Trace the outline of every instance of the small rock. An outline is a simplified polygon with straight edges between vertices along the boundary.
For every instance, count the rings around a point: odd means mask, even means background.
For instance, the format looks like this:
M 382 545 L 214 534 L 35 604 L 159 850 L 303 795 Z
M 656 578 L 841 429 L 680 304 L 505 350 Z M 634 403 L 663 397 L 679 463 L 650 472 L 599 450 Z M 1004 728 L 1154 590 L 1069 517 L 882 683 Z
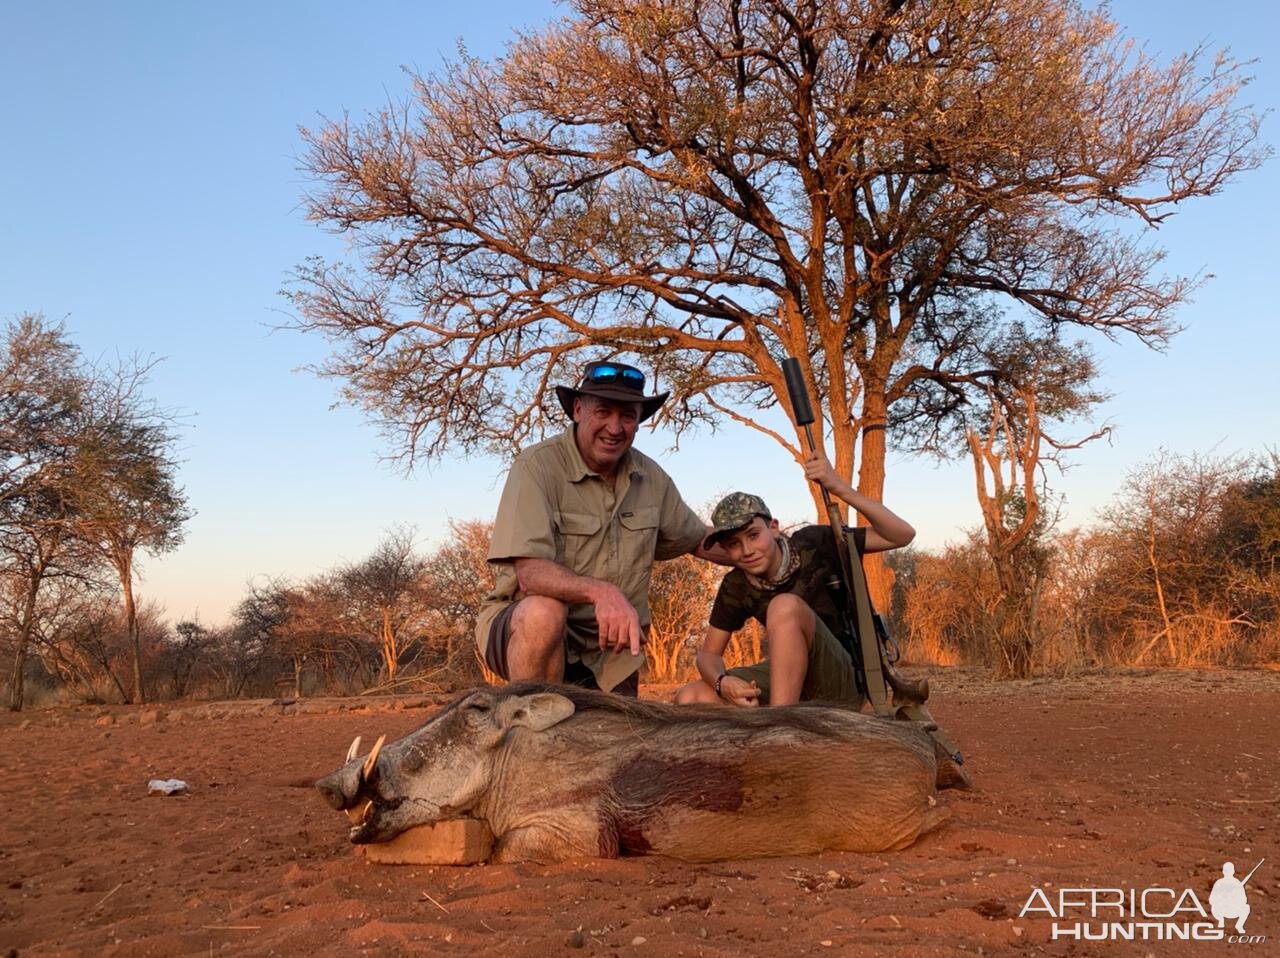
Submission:
M 140 726 L 147 726 L 154 725 L 159 719 L 159 714 L 157 710 L 152 709 L 143 711 L 138 715 L 138 722 Z
M 574 930 L 569 935 L 566 942 L 568 946 L 575 949 L 584 947 L 586 940 L 581 930 Z
M 104 727 L 112 725 L 114 721 L 113 717 L 107 713 L 95 720 L 95 725 Z
M 1012 928 L 1013 934 L 1017 937 L 1021 937 L 1023 933 L 1024 929 L 1019 926 L 1013 926 Z
M 637 946 L 645 944 L 647 940 L 644 936 L 635 936 L 631 941 L 631 946 Z
M 833 941 L 829 939 L 820 941 L 820 945 L 824 947 L 830 947 L 833 945 Z
M 700 927 L 698 934 L 700 939 L 706 939 L 708 936 L 708 930 L 704 927 Z
M 29 719 L 25 719 L 19 724 L 18 729 L 23 730 L 30 728 L 32 725 L 32 721 Z

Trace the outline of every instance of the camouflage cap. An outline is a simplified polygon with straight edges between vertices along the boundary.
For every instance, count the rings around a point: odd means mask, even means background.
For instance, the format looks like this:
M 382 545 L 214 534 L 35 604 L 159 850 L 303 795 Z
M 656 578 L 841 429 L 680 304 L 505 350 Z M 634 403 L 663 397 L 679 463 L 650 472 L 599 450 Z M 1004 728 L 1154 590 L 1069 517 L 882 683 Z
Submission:
M 709 547 L 716 544 L 723 536 L 741 529 L 750 523 L 754 517 L 759 516 L 770 522 L 772 517 L 768 507 L 759 496 L 743 492 L 734 492 L 726 496 L 718 503 L 713 512 L 711 522 L 714 530 L 705 538 L 705 544 Z

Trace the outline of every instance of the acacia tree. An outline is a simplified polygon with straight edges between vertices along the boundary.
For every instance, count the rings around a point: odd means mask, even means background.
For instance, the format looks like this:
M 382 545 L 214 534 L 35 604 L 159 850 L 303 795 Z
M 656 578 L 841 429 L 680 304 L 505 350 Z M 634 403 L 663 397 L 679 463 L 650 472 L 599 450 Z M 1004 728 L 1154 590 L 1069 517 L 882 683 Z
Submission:
M 87 419 L 80 435 L 72 489 L 77 536 L 94 547 L 115 572 L 121 586 L 124 615 L 132 654 L 133 684 L 131 698 L 134 703 L 145 702 L 135 586 L 137 552 L 142 549 L 154 555 L 174 549 L 182 540 L 184 522 L 192 515 L 183 490 L 177 484 L 172 417 L 141 395 L 151 365 L 134 360 L 95 374 Z
M 1244 458 L 1170 454 L 1163 451 L 1130 472 L 1113 504 L 1101 513 L 1101 531 L 1107 536 L 1107 554 L 1095 591 L 1100 609 L 1125 660 L 1136 666 L 1159 654 L 1171 665 L 1192 665 L 1253 659 L 1251 647 L 1275 610 L 1273 602 L 1280 589 L 1273 570 L 1260 581 L 1247 551 L 1240 551 L 1239 532 L 1267 514 L 1265 510 L 1251 517 L 1244 513 L 1241 500 L 1259 480 L 1258 463 Z M 1272 514 L 1268 519 L 1274 528 L 1278 519 Z
M 1032 339 L 1021 326 L 1015 326 L 987 353 L 999 372 L 987 386 L 989 420 L 984 424 L 971 423 L 964 433 L 974 468 L 976 494 L 983 518 L 986 550 L 995 572 L 1000 594 L 989 625 L 996 648 L 996 673 L 1005 678 L 1030 676 L 1038 638 L 1040 596 L 1048 577 L 1051 550 L 1047 538 L 1054 521 L 1044 512 L 1044 466 L 1048 461 L 1061 465 L 1061 454 L 1109 434 L 1108 425 L 1072 442 L 1048 432 L 1057 425 L 1086 416 L 1094 405 L 1107 397 L 1093 386 L 1097 368 L 1083 343 L 1067 343 L 1052 335 Z
M 346 685 L 353 674 L 362 683 L 366 678 L 364 666 L 368 658 L 366 643 L 346 626 L 347 598 L 338 575 L 322 572 L 297 585 L 275 583 L 288 613 L 277 631 L 277 648 L 293 662 L 293 697 L 302 696 L 302 676 L 308 662 L 319 672 L 329 690 Z M 336 674 L 341 669 L 342 679 Z
M 414 552 L 414 533 L 408 528 L 397 528 L 390 531 L 365 560 L 348 566 L 337 575 L 349 604 L 348 615 L 359 632 L 373 639 L 381 654 L 385 680 L 394 683 L 401 660 L 420 637 L 424 608 L 422 598 L 426 561 Z
M 3 581 L 5 603 L 0 608 L 0 625 L 10 638 L 13 649 L 9 708 L 20 711 L 24 702 L 25 672 L 33 638 L 40 630 L 40 618 L 52 612 L 42 600 L 50 580 L 63 579 L 85 583 L 94 571 L 94 558 L 75 535 L 73 487 L 90 389 L 81 355 L 60 324 L 49 323 L 38 315 L 25 314 L 7 326 L 0 362 L 0 577 Z
M 1123 38 L 1107 11 L 1056 0 L 570 0 L 568 17 L 519 37 L 493 62 L 464 55 L 435 75 L 417 76 L 411 100 L 354 124 L 346 116 L 307 131 L 304 166 L 317 182 L 307 202 L 312 219 L 354 238 L 358 267 L 311 262 L 299 268 L 292 294 L 300 326 L 330 336 L 336 349 L 320 372 L 345 380 L 345 396 L 381 421 L 409 461 L 454 448 L 510 451 L 556 420 L 549 384 L 572 379 L 584 359 L 628 354 L 649 363 L 676 393 L 662 415 L 676 429 L 725 417 L 768 433 L 799 459 L 802 437 L 757 420 L 758 410 L 789 405 L 779 360 L 796 354 L 821 412 L 818 435 L 838 471 L 874 499 L 883 497 L 887 429 L 946 414 L 987 371 L 972 348 L 990 335 L 990 302 L 1005 303 L 1048 325 L 1076 324 L 1161 345 L 1174 330 L 1172 312 L 1195 283 L 1158 272 L 1161 251 L 1142 234 L 1185 200 L 1214 193 L 1266 155 L 1256 144 L 1258 116 L 1237 102 L 1244 78 L 1235 62 L 1197 50 L 1162 66 Z
M 486 559 L 492 534 L 492 523 L 487 521 L 449 519 L 446 541 L 427 558 L 423 571 L 424 581 L 423 603 L 433 621 L 433 631 L 443 639 L 445 662 L 452 662 L 457 642 L 464 640 L 472 634 L 484 597 L 494 586 L 494 572 Z

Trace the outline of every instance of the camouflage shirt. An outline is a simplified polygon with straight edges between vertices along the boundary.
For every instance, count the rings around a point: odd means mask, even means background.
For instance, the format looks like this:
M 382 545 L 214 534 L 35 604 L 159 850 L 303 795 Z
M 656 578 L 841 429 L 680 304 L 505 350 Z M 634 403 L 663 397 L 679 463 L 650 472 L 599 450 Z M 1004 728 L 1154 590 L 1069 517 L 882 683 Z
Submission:
M 840 637 L 844 631 L 838 610 L 827 584 L 830 579 L 840 575 L 839 559 L 835 546 L 835 537 L 830 527 L 825 525 L 808 525 L 797 530 L 788 537 L 792 551 L 798 558 L 796 570 L 788 579 L 771 589 L 761 589 L 752 585 L 743 571 L 736 568 L 727 573 L 720 584 L 709 619 L 710 626 L 732 633 L 743 627 L 751 617 L 764 624 L 769 602 L 777 595 L 786 592 L 794 594 L 803 599 L 825 623 L 835 637 Z M 865 528 L 856 528 L 852 537 L 860 557 L 865 547 Z

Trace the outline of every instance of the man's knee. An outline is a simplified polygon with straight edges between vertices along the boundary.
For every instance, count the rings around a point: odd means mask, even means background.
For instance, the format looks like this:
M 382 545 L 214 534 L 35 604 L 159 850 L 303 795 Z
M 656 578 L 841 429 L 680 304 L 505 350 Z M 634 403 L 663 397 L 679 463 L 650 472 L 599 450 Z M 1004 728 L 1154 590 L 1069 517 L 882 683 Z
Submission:
M 568 609 L 566 604 L 556 599 L 544 596 L 529 596 L 519 601 L 512 613 L 511 631 L 513 640 L 526 647 L 532 646 L 543 649 L 563 644 L 565 639 Z

